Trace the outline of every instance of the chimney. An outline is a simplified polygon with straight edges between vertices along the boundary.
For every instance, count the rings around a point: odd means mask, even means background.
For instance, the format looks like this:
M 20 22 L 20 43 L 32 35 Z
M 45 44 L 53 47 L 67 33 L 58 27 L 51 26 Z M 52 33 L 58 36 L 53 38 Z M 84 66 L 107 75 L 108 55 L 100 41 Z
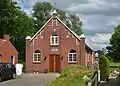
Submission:
M 87 64 L 85 56 L 85 44 L 86 46 L 85 42 L 85 38 L 84 34 L 81 34 L 80 37 L 81 41 L 80 39 L 80 43 L 81 55 L 80 53 L 81 57 L 81 65 L 87 66 Z
M 4 38 L 5 40 L 9 40 L 10 38 L 9 34 L 4 34 Z
M 25 52 L 26 65 L 26 72 L 30 71 L 27 69 L 31 66 L 28 65 L 29 63 L 30 51 L 31 53 L 32 49 L 31 47 L 33 46 L 30 46 L 30 42 L 31 38 L 32 37 L 28 36 L 26 38 L 26 44 L 25 48 L 26 46 L 25 50 L 26 54 Z

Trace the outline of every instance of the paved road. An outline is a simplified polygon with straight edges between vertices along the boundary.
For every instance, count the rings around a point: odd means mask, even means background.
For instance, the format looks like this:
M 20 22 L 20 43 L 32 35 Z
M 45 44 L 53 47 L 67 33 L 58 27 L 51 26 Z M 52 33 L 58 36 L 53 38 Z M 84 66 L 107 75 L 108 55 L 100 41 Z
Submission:
M 101 83 L 97 86 L 120 86 L 120 82 L 116 79 L 109 79 L 111 80 L 105 83 Z
M 54 79 L 60 74 L 54 73 L 49 73 L 45 74 L 43 73 L 41 74 L 24 74 L 20 77 L 18 77 L 15 79 L 10 80 L 6 81 L 0 82 L 0 86 L 45 86 L 43 85 L 52 81 L 52 80 L 56 80 Z

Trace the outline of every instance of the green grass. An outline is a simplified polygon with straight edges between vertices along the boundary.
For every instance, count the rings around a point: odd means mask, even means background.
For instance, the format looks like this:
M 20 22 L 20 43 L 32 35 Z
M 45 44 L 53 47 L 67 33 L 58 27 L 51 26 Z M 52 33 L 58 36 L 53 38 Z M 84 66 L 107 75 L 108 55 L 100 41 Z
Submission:
M 110 62 L 110 66 L 120 66 L 120 63 L 116 63 L 112 62 L 111 64 Z
M 110 62 L 110 66 L 111 70 L 119 70 L 120 68 L 120 63 L 116 63 L 112 62 L 111 64 Z
M 112 62 L 111 64 L 110 62 L 110 69 L 111 71 L 116 70 L 120 70 L 120 63 L 116 63 Z
M 61 75 L 57 78 L 56 79 L 56 80 L 46 85 L 47 86 L 87 86 L 85 81 L 83 79 L 84 75 L 86 75 L 90 78 L 94 77 L 93 76 L 95 71 L 93 70 L 89 70 L 85 67 L 76 65 L 72 65 L 67 67 L 61 72 Z

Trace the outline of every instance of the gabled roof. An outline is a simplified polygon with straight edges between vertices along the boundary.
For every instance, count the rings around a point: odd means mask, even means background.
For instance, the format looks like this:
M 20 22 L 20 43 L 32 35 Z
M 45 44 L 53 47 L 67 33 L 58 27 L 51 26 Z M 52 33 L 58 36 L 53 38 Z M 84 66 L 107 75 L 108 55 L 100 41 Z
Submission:
M 32 41 L 37 35 L 38 33 L 39 35 L 39 31 L 40 33 L 43 29 L 49 22 L 53 17 L 52 17 L 40 28 L 42 29 L 39 29 L 37 33 L 32 37 L 30 41 Z
M 30 41 L 32 41 L 37 35 L 38 33 L 39 35 L 39 31 L 40 33 L 49 22 L 50 21 L 54 18 L 55 18 L 67 28 L 76 38 L 80 40 L 80 37 L 73 31 L 67 26 L 65 26 L 67 25 L 63 23 L 57 16 L 55 17 L 52 16 L 42 27 L 31 39 Z
M 17 54 L 18 53 L 16 49 L 13 45 L 9 40 L 1 39 L 0 40 L 0 48 L 3 48 L 3 50 L 5 46 L 10 46 L 12 50 L 13 48 Z
M 66 29 L 70 31 L 78 40 L 82 40 L 80 38 L 80 36 L 79 36 L 73 31 L 63 22 L 56 16 L 57 17 L 53 17 L 53 16 L 42 26 L 41 30 L 40 28 L 39 31 L 29 40 L 31 41 L 39 34 L 50 21 L 54 18 L 55 18 L 66 27 Z M 94 51 L 89 47 L 87 46 L 89 45 L 85 44 L 85 46 L 89 48 L 90 50 Z
M 86 47 L 92 51 L 93 51 L 86 43 L 85 45 Z

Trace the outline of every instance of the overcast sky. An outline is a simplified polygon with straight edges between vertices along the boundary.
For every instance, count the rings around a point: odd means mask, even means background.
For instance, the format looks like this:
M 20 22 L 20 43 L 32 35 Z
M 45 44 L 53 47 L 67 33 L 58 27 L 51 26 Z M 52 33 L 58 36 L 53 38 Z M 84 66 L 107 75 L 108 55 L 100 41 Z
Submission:
M 119 23 L 120 25 L 120 10 L 119 8 L 120 4 L 120 0 L 19 0 L 18 2 L 26 13 L 29 14 L 32 12 L 32 7 L 36 2 L 41 1 L 45 1 L 53 3 L 54 2 L 56 3 L 56 7 L 67 12 L 72 13 L 76 13 L 74 14 L 79 15 L 81 20 L 82 20 L 83 24 L 83 30 L 86 37 L 86 42 L 92 49 L 96 50 L 101 49 L 105 47 L 109 44 L 109 40 L 114 29 Z M 19 1 L 22 1 L 22 3 L 20 2 Z

